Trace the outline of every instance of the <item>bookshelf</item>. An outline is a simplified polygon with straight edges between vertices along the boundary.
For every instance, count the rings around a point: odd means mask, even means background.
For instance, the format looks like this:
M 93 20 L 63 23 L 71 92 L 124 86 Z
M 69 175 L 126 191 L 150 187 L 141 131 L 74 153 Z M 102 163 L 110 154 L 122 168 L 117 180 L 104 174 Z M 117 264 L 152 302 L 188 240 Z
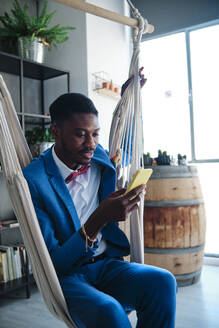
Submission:
M 27 253 L 25 248 L 23 244 L 22 237 L 20 232 L 19 227 L 13 227 L 5 228 L 1 226 L 0 231 L 0 297 L 3 295 L 18 289 L 25 287 L 26 291 L 26 297 L 29 298 L 30 296 L 30 285 L 34 280 L 32 275 Z
M 32 275 L 27 275 L 25 276 L 24 276 L 15 280 L 9 281 L 5 283 L 0 283 L 0 297 L 5 295 L 18 289 L 24 288 L 25 286 L 26 292 L 26 298 L 30 298 L 31 294 L 31 289 L 30 287 L 31 285 L 34 281 L 34 279 Z

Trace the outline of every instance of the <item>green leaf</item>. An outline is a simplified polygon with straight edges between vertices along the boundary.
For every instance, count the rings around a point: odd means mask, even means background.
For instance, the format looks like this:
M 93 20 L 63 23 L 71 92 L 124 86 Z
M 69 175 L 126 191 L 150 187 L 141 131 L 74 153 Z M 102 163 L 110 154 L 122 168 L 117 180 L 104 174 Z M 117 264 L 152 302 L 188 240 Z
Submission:
M 32 39 L 35 37 L 40 37 L 51 45 L 56 46 L 57 43 L 65 42 L 68 38 L 68 31 L 76 28 L 71 26 L 62 27 L 58 24 L 50 28 L 48 26 L 56 12 L 56 10 L 48 14 L 46 13 L 48 1 L 44 1 L 43 7 L 39 17 L 34 16 L 32 17 L 30 16 L 28 11 L 29 7 L 25 2 L 23 6 L 21 6 L 18 0 L 14 0 L 10 15 L 6 11 L 3 16 L 0 16 L 0 22 L 2 26 L 0 26 L 0 37 L 18 38 L 23 36 L 28 37 Z

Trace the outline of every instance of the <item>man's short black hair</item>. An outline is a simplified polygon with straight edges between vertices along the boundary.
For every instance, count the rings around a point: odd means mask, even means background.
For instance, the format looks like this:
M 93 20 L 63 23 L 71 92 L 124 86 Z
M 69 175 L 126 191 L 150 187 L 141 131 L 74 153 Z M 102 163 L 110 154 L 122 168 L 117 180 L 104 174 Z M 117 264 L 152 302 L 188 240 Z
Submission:
M 50 105 L 49 109 L 51 118 L 51 122 L 54 124 L 58 124 L 69 119 L 70 119 L 73 114 L 88 113 L 94 114 L 98 117 L 98 112 L 93 103 L 89 98 L 82 94 L 78 93 L 67 93 L 60 96 Z

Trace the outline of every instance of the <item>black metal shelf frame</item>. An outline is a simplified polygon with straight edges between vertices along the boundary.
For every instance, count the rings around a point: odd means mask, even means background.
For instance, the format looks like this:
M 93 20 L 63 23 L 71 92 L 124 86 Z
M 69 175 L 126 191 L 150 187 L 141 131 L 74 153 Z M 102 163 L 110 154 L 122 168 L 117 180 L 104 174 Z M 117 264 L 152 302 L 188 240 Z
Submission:
M 34 62 L 30 60 L 24 59 L 15 55 L 10 54 L 2 52 L 0 52 L 0 72 L 8 73 L 14 75 L 19 76 L 20 100 L 20 111 L 18 114 L 21 119 L 20 121 L 23 130 L 25 126 L 25 117 L 29 116 L 34 117 L 45 119 L 50 118 L 44 114 L 44 81 L 55 78 L 61 76 L 66 75 L 67 81 L 67 89 L 70 93 L 70 72 L 61 70 L 54 67 Z M 33 114 L 25 112 L 24 99 L 24 78 L 29 78 L 41 81 L 40 90 L 41 88 L 41 111 L 42 115 L 37 114 Z

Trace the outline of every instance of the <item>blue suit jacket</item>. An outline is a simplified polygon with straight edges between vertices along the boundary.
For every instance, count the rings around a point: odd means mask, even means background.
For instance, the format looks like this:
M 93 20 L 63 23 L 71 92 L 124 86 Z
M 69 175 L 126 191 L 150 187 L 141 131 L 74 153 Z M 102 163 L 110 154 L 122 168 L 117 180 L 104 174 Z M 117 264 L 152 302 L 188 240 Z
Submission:
M 80 270 L 80 266 L 90 258 L 94 253 L 94 249 L 89 247 L 86 253 L 85 242 L 79 232 L 81 225 L 73 202 L 67 187 L 53 159 L 51 148 L 40 155 L 40 157 L 33 160 L 23 171 L 25 177 L 28 183 L 36 213 L 38 218 L 42 233 L 58 276 L 66 275 L 70 275 Z M 99 144 L 92 160 L 101 166 L 101 170 L 100 201 L 107 197 L 109 194 L 115 190 L 116 182 L 116 172 L 104 149 Z M 110 222 L 102 230 L 103 236 L 107 242 L 107 251 L 108 256 L 121 256 L 128 255 L 130 250 L 128 241 L 124 233 L 118 227 L 118 223 Z

